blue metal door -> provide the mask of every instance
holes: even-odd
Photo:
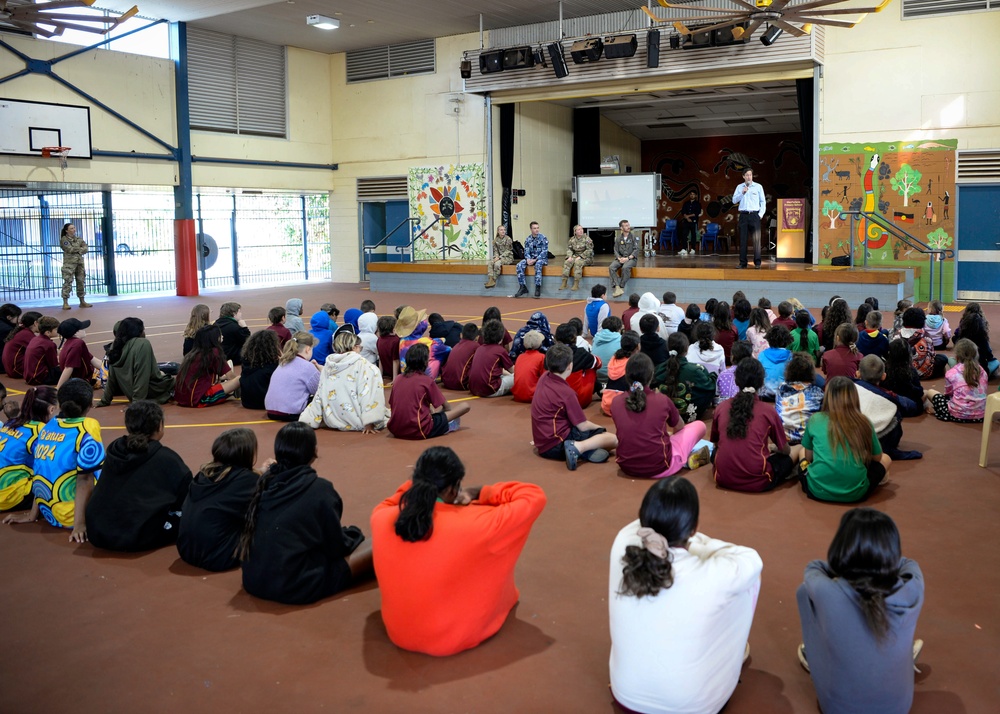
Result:
[[[392,262],[410,262],[413,254],[409,248],[400,251],[396,248],[408,246],[412,237],[409,230],[410,226],[399,227],[387,240],[387,261]],[[391,231],[409,218],[409,208],[408,201],[402,200],[385,202],[385,219],[386,229]]]
[[[956,231],[958,236],[957,269],[957,297],[961,300],[1000,300],[1000,185],[980,186],[960,186],[958,188],[958,209]]]

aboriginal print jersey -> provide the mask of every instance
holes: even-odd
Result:
[[[100,469],[105,457],[105,450],[101,441],[100,425],[95,419],[82,417],[78,418],[54,418],[42,427],[34,444],[34,478],[32,484],[32,494],[44,519],[52,525],[58,527],[72,528],[75,520],[75,501],[77,477],[79,473],[93,472],[96,481],[100,476]]]
[[[42,422],[31,422],[20,427],[8,428],[0,425],[0,511],[5,511],[16,507],[30,494],[34,459],[32,452],[33,445],[42,426]]]

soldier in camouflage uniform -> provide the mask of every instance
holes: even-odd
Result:
[[[491,288],[495,287],[503,265],[511,265],[515,263],[513,251],[513,242],[511,237],[507,235],[505,225],[501,224],[496,228],[496,234],[493,240],[493,255],[488,262],[487,269],[488,279],[484,288]]]
[[[62,295],[63,301],[62,309],[69,310],[70,306],[68,301],[74,279],[75,277],[77,294],[81,308],[88,308],[92,306],[85,301],[85,279],[86,275],[83,256],[88,252],[89,248],[85,240],[77,235],[76,227],[68,222],[62,229],[60,237],[60,246],[64,253],[63,265],[61,271],[63,279]]]
[[[585,232],[581,225],[575,225],[574,234],[569,240],[567,248],[567,256],[563,266],[562,281],[559,290],[565,289],[571,272],[574,280],[571,290],[579,289],[584,266],[592,265],[594,257],[594,247],[592,239]]]

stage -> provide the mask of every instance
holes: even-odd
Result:
[[[877,297],[884,311],[893,309],[900,299],[914,299],[916,282],[920,276],[920,267],[890,268],[842,267],[796,263],[779,263],[765,259],[760,269],[740,269],[738,255],[730,254],[689,257],[661,256],[640,258],[621,301],[625,301],[629,293],[651,292],[659,298],[668,290],[676,292],[678,304],[685,305],[692,302],[702,304],[710,298],[730,300],[734,292],[741,289],[755,306],[758,297],[767,296],[775,306],[782,300],[795,297],[807,307],[819,309],[835,294],[844,297],[853,308],[869,297]],[[504,296],[513,295],[517,288],[515,266],[505,266],[496,288],[484,289],[486,261],[420,261],[408,263],[373,262],[368,265],[371,291]],[[611,289],[608,267],[612,259],[611,255],[597,255],[594,265],[585,268],[579,291],[559,290],[564,256],[556,256],[543,271],[542,293],[545,298],[588,297],[593,284],[601,283]],[[533,287],[533,274],[528,272],[529,289]]]

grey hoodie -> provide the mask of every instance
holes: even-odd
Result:
[[[296,298],[292,298],[285,303],[286,317],[285,326],[293,335],[297,332],[305,332],[307,331],[301,318],[303,306],[303,300]]]

